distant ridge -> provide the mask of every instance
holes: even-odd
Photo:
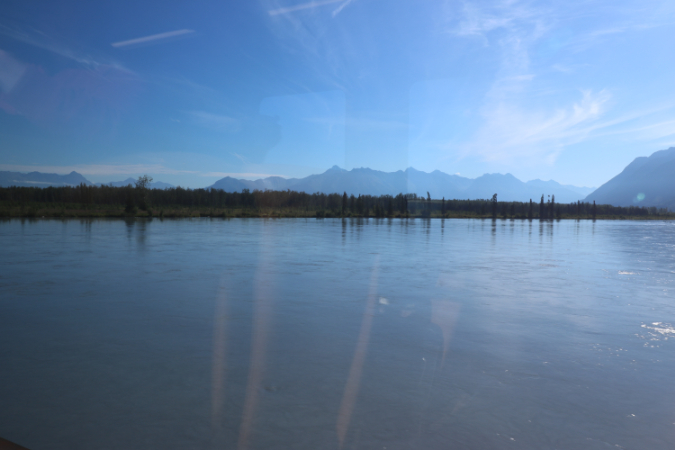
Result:
[[[86,185],[92,185],[92,183],[80,174],[74,171],[66,175],[61,175],[50,173],[33,172],[27,173],[4,171],[0,171],[0,187],[20,186],[22,187],[75,186],[83,183]]]
[[[541,195],[555,195],[557,202],[568,203],[583,199],[595,189],[590,188],[562,185],[554,181],[535,180],[522,182],[510,174],[486,174],[474,179],[444,173],[438,170],[429,173],[410,168],[393,172],[386,172],[365,168],[357,168],[350,171],[334,166],[323,173],[301,178],[268,177],[256,180],[249,180],[226,177],[219,180],[209,187],[224,190],[228,192],[240,192],[244,189],[255,190],[292,190],[310,193],[340,193],[345,192],[349,195],[396,195],[400,193],[414,193],[425,197],[428,191],[433,198],[460,199],[479,199],[490,198],[496,192],[500,201],[539,201]],[[65,175],[40,173],[0,172],[0,187],[18,186],[33,187],[92,185],[94,184],[75,171]],[[119,187],[135,184],[135,178],[127,178],[126,180],[95,184]],[[150,188],[163,189],[175,187],[170,184],[158,181],[151,183]]]
[[[658,151],[647,157],[639,157],[634,160],[620,173],[586,197],[586,201],[595,201],[600,204],[610,204],[616,206],[653,206],[675,210],[675,146],[665,150]]]
[[[136,179],[130,177],[125,180],[113,182],[103,183],[97,183],[96,186],[103,186],[124,187],[129,185],[133,186],[135,185]],[[166,183],[159,181],[154,181],[148,186],[152,189],[164,189],[176,187],[173,184]]]
[[[25,187],[50,187],[77,186],[81,184],[90,185],[95,185],[77,172],[73,171],[69,174],[65,175],[61,175],[50,173],[32,172],[26,173],[6,171],[0,171],[0,187],[8,187],[12,186]],[[136,180],[133,178],[129,178],[123,181],[104,183],[96,183],[96,186],[109,185],[109,186],[122,187],[130,184],[133,186]],[[150,184],[150,188],[163,189],[174,187],[173,185],[159,181]]]
[[[429,173],[410,168],[394,172],[384,172],[366,168],[359,168],[348,171],[335,165],[323,173],[302,178],[285,179],[280,177],[271,177],[255,180],[247,180],[228,177],[219,180],[210,187],[232,192],[239,192],[243,189],[256,190],[284,190],[288,189],[310,193],[340,193],[345,192],[349,195],[395,195],[399,193],[413,193],[426,196],[428,191],[432,198],[461,199],[473,199],[490,198],[496,192],[500,201],[539,201],[541,195],[555,195],[557,202],[568,203],[583,199],[595,188],[564,186],[554,181],[535,180],[524,183],[510,174],[486,174],[475,179],[447,174],[437,170]]]

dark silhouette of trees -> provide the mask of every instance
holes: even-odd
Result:
[[[135,214],[137,209],[134,199],[134,197],[132,189],[128,188],[126,190],[127,192],[126,197],[125,208],[125,212],[128,214]]]
[[[144,190],[148,189],[150,184],[153,180],[153,178],[147,175],[142,175],[144,176],[139,176],[139,177],[135,182],[135,187],[139,189]]]
[[[492,218],[495,219],[496,219],[497,215],[497,205],[498,207],[497,193],[495,193],[492,198],[491,200]]]
[[[423,196],[422,198],[421,196],[421,201],[423,201],[424,205],[422,213],[422,217],[429,218],[431,215],[432,203],[430,195],[430,194],[427,190],[427,194],[426,201]]]
[[[540,202],[539,214],[539,218],[540,220],[544,220],[545,218],[545,209],[544,198],[544,194],[542,194]]]
[[[147,215],[163,212],[166,218],[168,212],[198,210],[205,215],[235,215],[277,214],[314,216],[318,211],[322,217],[355,216],[366,216],[373,212],[378,217],[406,217],[410,215],[428,217],[496,217],[499,212],[503,216],[522,219],[533,218],[534,203],[508,202],[498,202],[496,194],[490,199],[463,200],[431,199],[429,195],[420,198],[415,194],[399,194],[394,197],[388,195],[378,196],[363,195],[347,197],[343,194],[308,193],[291,191],[255,191],[227,192],[217,189],[185,189],[180,187],[167,189],[150,189],[141,185],[121,187],[86,185],[42,188],[30,187],[16,187],[0,188],[0,216],[18,216],[27,215],[29,211],[45,210],[46,215],[59,215],[58,211],[68,210],[87,211],[93,210],[132,214],[136,214],[145,193]],[[665,208],[643,207],[618,207],[578,201],[570,204],[558,204],[553,197],[547,206],[542,195],[539,211],[540,220],[565,218],[630,217],[666,216],[670,214]]]
[[[135,182],[136,189],[138,202],[141,210],[147,211],[149,207],[148,188],[150,184],[153,180],[153,178],[147,175],[143,175],[138,178]]]

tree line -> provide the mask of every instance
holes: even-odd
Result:
[[[0,188],[0,202],[4,208],[29,208],[32,204],[56,208],[80,208],[87,209],[107,207],[122,208],[127,215],[145,211],[150,214],[177,207],[228,210],[243,210],[253,212],[268,209],[300,211],[321,217],[343,217],[347,216],[368,217],[448,217],[452,216],[532,219],[550,220],[566,217],[626,216],[631,217],[662,216],[670,215],[666,209],[630,206],[620,207],[583,202],[565,204],[557,203],[554,196],[541,196],[538,202],[500,202],[496,194],[490,199],[462,200],[432,199],[429,193],[424,197],[413,194],[383,195],[379,196],[315,193],[311,194],[289,190],[284,191],[262,190],[231,192],[213,188],[187,189],[179,187],[164,189],[148,189],[151,178],[146,176],[138,179],[135,186],[120,187],[87,185],[56,187],[10,187]]]

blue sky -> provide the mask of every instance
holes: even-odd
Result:
[[[159,180],[190,187],[205,187],[225,175],[247,178],[275,175],[299,177],[321,172],[334,165],[394,171],[411,166],[424,171],[438,170],[473,177],[492,172],[511,173],[524,181],[537,178],[597,187],[618,173],[635,158],[675,145],[675,4],[672,0],[531,2],[519,1],[273,0],[173,2],[5,1],[0,6],[0,170],[68,172],[74,169],[93,181],[114,181],[147,173]]]

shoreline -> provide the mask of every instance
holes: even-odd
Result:
[[[426,215],[421,213],[386,215],[382,216],[350,214],[344,216],[323,211],[281,211],[277,210],[267,211],[245,210],[205,210],[201,209],[189,210],[182,209],[176,210],[154,210],[131,213],[125,213],[123,209],[118,210],[68,209],[51,210],[31,209],[33,210],[1,211],[5,213],[0,215],[0,221],[15,219],[136,219],[148,220],[208,218],[215,219],[252,218],[275,219],[290,219],[294,218],[317,219],[422,219],[470,219],[503,221],[510,220],[551,222],[565,220],[583,221],[606,220],[624,221],[628,220],[639,221],[675,221],[675,214],[640,216],[614,215],[598,215],[594,218],[589,215],[578,216],[566,215],[554,218],[525,217],[521,215],[513,216],[501,216],[493,217],[489,215],[448,213]]]

